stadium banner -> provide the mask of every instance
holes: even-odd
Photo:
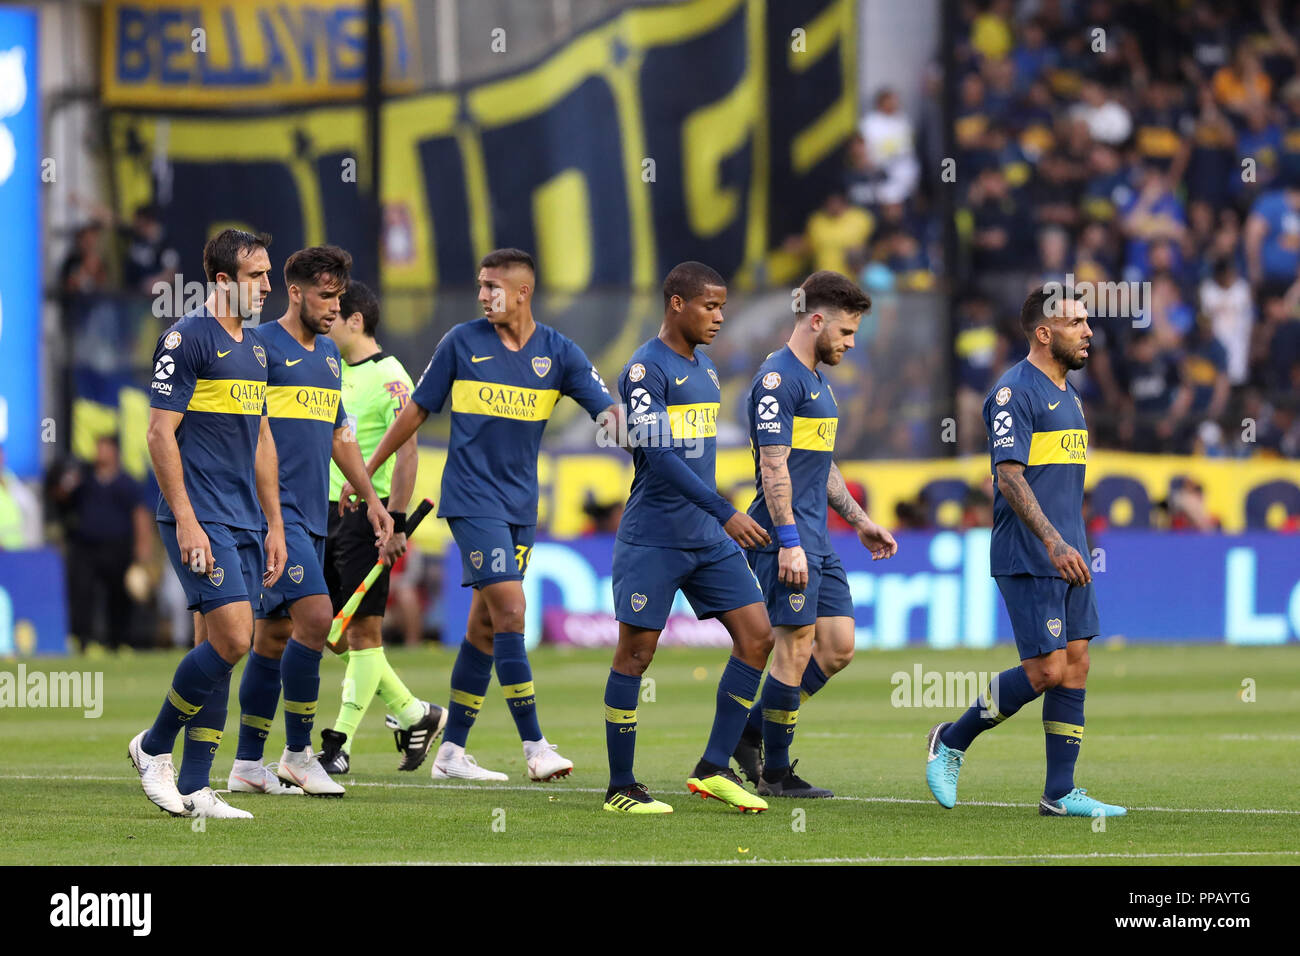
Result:
[[[843,147],[857,124],[856,1],[816,0],[798,4],[764,0],[688,0],[682,3],[628,7],[577,34],[530,67],[451,90],[428,91],[388,99],[383,108],[384,291],[473,284],[477,260],[495,247],[517,246],[535,253],[540,288],[573,291],[602,286],[655,288],[667,267],[686,259],[705,260],[741,287],[793,280],[800,261],[779,249],[786,238],[803,230],[808,216],[841,180]],[[180,251],[183,274],[200,277],[202,244],[217,229],[234,223],[274,234],[272,255],[328,241],[351,248],[357,276],[376,275],[378,251],[355,241],[366,234],[364,114],[359,104],[287,108],[271,82],[246,91],[257,113],[212,115],[211,95],[187,85],[207,61],[176,53],[191,69],[166,67],[156,37],[145,45],[142,88],[158,91],[178,87],[150,111],[115,109],[108,118],[116,193],[123,217],[145,202],[162,201],[169,244]],[[248,45],[282,2],[186,4]],[[109,48],[106,100],[122,105],[121,51]],[[292,88],[319,89],[288,72]]]
[[[41,433],[43,429],[41,368],[42,286],[41,257],[44,250],[39,197],[52,159],[42,161],[39,143],[41,110],[37,65],[38,45],[37,14],[31,10],[0,7],[0,217],[5,237],[0,264],[0,440],[4,453],[4,466],[26,480],[40,476]]]
[[[1092,563],[1103,639],[1118,642],[1223,642],[1239,645],[1272,645],[1300,641],[1300,566],[1293,537],[1269,534],[1191,536],[1169,532],[1109,532],[1092,541]],[[989,570],[990,530],[899,533],[899,553],[887,561],[875,563],[853,535],[836,534],[831,537],[844,565],[855,605],[856,646],[863,649],[987,647],[1012,641],[1010,621]],[[537,539],[524,583],[527,606],[525,633],[530,647],[542,639],[579,646],[613,646],[617,641],[610,572],[615,538],[605,535],[565,541]],[[453,543],[445,556],[442,617],[448,624],[443,640],[458,644],[469,607],[471,589],[461,587],[461,556]],[[696,646],[726,646],[731,643],[718,622],[698,622],[679,593],[665,642]]]
[[[0,658],[25,657],[37,655],[60,655],[68,652],[68,636],[64,560],[54,548],[27,551],[0,551]]]
[[[268,3],[243,0],[187,0],[180,2],[149,0],[105,0],[102,16],[102,96],[105,106],[191,110],[359,98],[364,92],[367,26],[364,0],[277,0]],[[419,74],[419,48],[412,0],[383,0],[381,34],[388,92],[415,90]]]

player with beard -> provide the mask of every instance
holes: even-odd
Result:
[[[944,808],[954,807],[959,773],[970,743],[1042,694],[1047,773],[1038,813],[1045,816],[1118,816],[1127,813],[1123,807],[1104,804],[1074,785],[1074,771],[1083,736],[1085,684],[1089,668],[1089,641],[1099,633],[1099,621],[1090,571],[1082,510],[1088,439],[1081,399],[1066,375],[1085,366],[1092,338],[1086,310],[1077,298],[1062,298],[1060,286],[1050,284],[1031,293],[1021,309],[1021,327],[1030,344],[1029,356],[1004,373],[986,399],[983,412],[990,439],[995,488],[990,567],[1009,613],[1021,664],[998,675],[980,697],[957,721],[938,724],[928,732],[926,778],[933,795]]]
[[[828,503],[855,529],[859,539],[876,560],[892,557],[898,546],[889,532],[873,522],[849,494],[833,458],[839,409],[829,382],[817,371],[818,365],[838,365],[853,342],[863,314],[870,310],[871,299],[849,279],[834,271],[818,271],[800,286],[802,303],[789,344],[768,357],[752,381],[748,405],[757,494],[748,512],[770,535],[770,543],[745,554],[763,590],[776,641],[770,669],[734,756],[761,796],[823,799],[834,795],[797,777],[788,755],[801,705],[852,659],[855,634],[853,603],[843,565],[832,547],[827,526]]]
[[[329,777],[309,744],[318,698],[320,661],[334,613],[323,571],[329,502],[329,465],[332,458],[365,501],[377,548],[385,545],[394,525],[370,482],[359,447],[349,429],[341,397],[341,358],[328,332],[340,315],[340,298],[348,285],[351,256],[336,245],[303,249],[290,256],[283,269],[290,305],[280,320],[256,330],[268,359],[266,403],[273,437],[280,448],[279,491],[288,557],[285,572],[276,585],[263,590],[251,651],[240,686],[241,725],[236,760],[229,779],[230,791],[341,797],[345,789]],[[262,765],[263,750],[282,688],[284,694],[286,747],[276,768]]]

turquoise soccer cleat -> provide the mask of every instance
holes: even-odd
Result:
[[[950,748],[942,743],[940,736],[944,729],[950,726],[950,722],[938,724],[931,728],[927,736],[927,753],[926,780],[933,795],[941,806],[950,809],[955,805],[959,772],[964,761],[964,752]]]
[[[1123,807],[1106,804],[1087,795],[1086,789],[1076,788],[1057,800],[1049,800],[1044,797],[1040,799],[1039,814],[1043,816],[1106,817],[1124,816],[1128,811]]]

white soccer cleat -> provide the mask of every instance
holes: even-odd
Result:
[[[184,796],[184,807],[188,816],[221,819],[253,819],[253,814],[230,805],[210,787],[205,787],[195,792]]]
[[[463,747],[444,741],[439,748],[432,765],[431,772],[432,779],[458,779],[500,781],[508,781],[508,776],[504,773],[488,770],[479,766],[475,758],[465,752]]]
[[[287,785],[295,785],[308,795],[326,797],[341,797],[346,793],[345,788],[332,779],[321,765],[319,758],[308,744],[302,752],[292,752],[286,746],[275,773]]]
[[[262,793],[274,795],[300,795],[305,791],[299,786],[287,784],[280,779],[271,768],[263,765],[260,761],[236,759],[228,780],[228,788],[231,792],[252,793]]]
[[[142,787],[147,798],[161,809],[175,816],[188,816],[187,811],[177,787],[171,754],[147,755],[140,746],[147,730],[141,732],[128,743],[128,755],[140,778]]]
[[[568,776],[574,768],[573,762],[558,754],[556,746],[547,742],[544,737],[541,741],[530,741],[523,743],[529,777],[535,782],[544,782],[558,779]]]

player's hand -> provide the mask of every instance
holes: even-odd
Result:
[[[198,522],[186,523],[178,522],[176,534],[180,555],[193,573],[201,575],[209,574],[216,566],[208,537]]]
[[[767,532],[756,521],[743,511],[737,511],[723,526],[725,533],[744,548],[749,549],[757,548],[769,544],[771,539]]]
[[[407,537],[405,533],[394,533],[380,550],[380,560],[387,566],[391,567],[407,551]]]
[[[340,491],[338,512],[340,516],[344,515],[346,511],[355,511],[359,506],[356,497],[356,491],[350,483],[345,482]]]
[[[1089,566],[1080,553],[1059,537],[1047,545],[1049,558],[1060,574],[1060,576],[1073,586],[1082,586],[1091,582],[1091,575]]]
[[[267,558],[266,569],[263,578],[263,586],[268,588],[274,585],[283,574],[287,561],[287,550],[283,527],[269,529],[265,542],[265,546]]]
[[[872,554],[873,560],[887,559],[897,553],[898,545],[890,532],[869,519],[865,519],[855,530],[862,545]]]
[[[787,548],[783,547],[779,550],[778,557],[779,581],[795,592],[801,592],[805,590],[808,580],[808,568],[806,555],[801,546]]]
[[[368,503],[367,510],[367,516],[376,534],[375,545],[382,551],[393,535],[394,525],[393,519],[382,503],[377,499],[372,503]]]

